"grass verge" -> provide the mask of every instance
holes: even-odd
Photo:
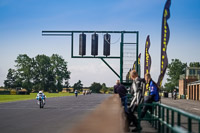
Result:
[[[37,93],[30,93],[30,95],[0,95],[0,103],[11,102],[16,101],[20,101],[27,100],[36,99],[36,97]],[[75,95],[72,93],[62,93],[64,92],[56,93],[49,93],[45,92],[45,94],[47,98],[54,97],[70,96]]]

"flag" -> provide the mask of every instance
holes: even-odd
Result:
[[[161,64],[160,73],[157,84],[159,88],[161,87],[164,76],[168,65],[168,60],[166,50],[167,52],[167,45],[169,40],[170,34],[169,26],[168,25],[167,21],[170,17],[170,11],[169,9],[171,4],[171,0],[167,0],[167,1],[164,8],[162,22],[161,38]]]
[[[138,67],[139,67],[137,74],[138,73],[138,75],[140,76],[140,58],[141,58],[141,53],[138,55]],[[132,70],[136,70],[136,67],[137,67],[136,65],[136,61],[135,60],[133,65]],[[130,71],[129,76],[131,74],[131,71]],[[131,70],[131,69],[130,70]],[[131,77],[131,76],[130,77]]]
[[[136,70],[136,60],[133,65],[132,70]]]
[[[138,73],[139,77],[141,73],[140,63],[141,55],[141,52],[138,57]]]
[[[130,76],[131,72],[131,69],[130,69],[127,74],[126,77],[127,82],[129,80],[131,80],[131,76],[130,78],[131,74]]]
[[[150,39],[148,34],[146,41],[145,48],[145,55],[144,68],[144,75],[148,73],[150,73],[151,63],[151,57],[149,53],[150,43]]]
[[[132,69],[130,69],[128,73],[129,75],[129,79],[132,80],[131,77],[131,70],[136,70],[136,66],[137,68],[136,64],[137,62],[135,60],[134,63],[132,67]],[[138,75],[140,75],[140,64],[141,52],[138,56],[138,68],[139,67],[138,71]]]
[[[140,65],[140,64],[141,52],[138,57],[138,65]]]
[[[147,75],[149,73],[150,75],[151,61],[151,57],[149,53],[150,43],[150,39],[148,34],[146,41],[145,48],[145,54],[144,69],[144,77],[146,73]],[[146,87],[146,91],[148,91],[144,94],[147,95],[149,94],[147,94],[149,89],[149,85],[147,82]]]
[[[131,68],[128,73],[129,73],[129,75],[128,79],[131,80],[132,80],[131,77]]]

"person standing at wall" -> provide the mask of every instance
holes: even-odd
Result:
[[[120,82],[118,79],[116,82],[116,85],[114,87],[114,93],[117,94],[118,93],[117,90],[118,86],[119,88]]]
[[[122,104],[124,107],[125,112],[128,112],[127,103],[127,94],[128,92],[124,85],[119,82],[121,81],[117,81],[118,87],[117,88],[117,92],[119,95],[121,99]]]

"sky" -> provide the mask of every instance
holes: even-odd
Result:
[[[65,30],[63,31],[78,30],[95,31],[99,30],[128,31],[139,31],[139,51],[142,55],[141,59],[142,75],[143,77],[144,53],[144,48],[147,35],[150,35],[151,46],[149,52],[152,58],[151,73],[153,79],[157,82],[160,71],[160,59],[161,37],[161,24],[163,11],[166,0],[95,0],[28,0],[0,0],[0,86],[2,86],[7,74],[9,68],[15,68],[15,60],[19,54],[26,54],[31,58],[36,56],[39,54],[44,54],[50,56],[53,54],[60,54],[68,63],[68,68],[71,73],[71,77],[69,81],[71,86],[79,80],[81,80],[84,86],[90,86],[93,82],[106,83],[107,86],[113,86],[118,78],[100,59],[72,59],[71,56],[70,37],[46,37],[41,35],[42,30]],[[199,35],[200,27],[200,0],[170,0],[172,1],[170,9],[171,16],[168,22],[170,30],[170,37],[167,49],[168,61],[171,62],[171,60],[176,58],[180,60],[184,63],[196,62],[200,62],[200,33]],[[119,55],[119,45],[114,43],[118,41],[117,37],[113,36],[111,39],[111,55]],[[119,73],[120,64],[118,60],[111,60],[105,60]],[[87,53],[89,54],[91,45],[87,43]],[[78,43],[76,43],[74,48],[78,48]],[[99,53],[101,53],[102,48],[99,47]],[[165,75],[164,84],[166,81],[167,75]],[[74,49],[75,54],[79,49]]]

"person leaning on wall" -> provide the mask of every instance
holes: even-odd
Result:
[[[120,82],[118,79],[116,82],[116,85],[114,85],[114,93],[117,94],[118,93],[117,90],[118,86],[119,88]]]
[[[124,107],[124,111],[127,112],[128,112],[127,103],[127,94],[128,92],[124,85],[119,82],[121,81],[117,81],[118,86],[116,90],[117,90],[117,92],[119,95],[121,99],[122,104]]]
[[[149,84],[149,89],[150,91],[148,95],[144,97],[144,103],[148,103],[157,102],[160,100],[159,95],[159,89],[157,85],[152,79],[150,74],[145,74],[145,78],[146,84]],[[141,113],[141,117],[142,119],[145,115],[147,111],[147,110],[151,109],[151,106],[144,106]]]

